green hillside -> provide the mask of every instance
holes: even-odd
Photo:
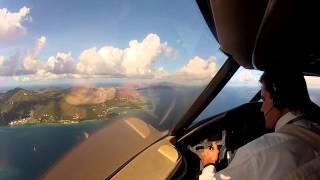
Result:
[[[16,88],[0,95],[0,125],[6,125],[10,124],[13,125],[41,123],[74,123],[85,120],[92,119],[106,119],[110,117],[115,116],[132,109],[142,109],[148,104],[142,97],[128,98],[119,98],[115,96],[110,96],[108,93],[108,99],[102,102],[97,103],[94,101],[90,103],[87,98],[84,104],[70,104],[74,101],[67,101],[70,99],[70,94],[72,94],[71,89],[61,89],[53,88],[43,89],[40,91],[33,91],[20,88]],[[94,92],[99,92],[91,88],[90,91],[91,95],[96,98]],[[78,98],[78,96],[71,96],[71,98]],[[69,96],[69,99],[66,97]]]

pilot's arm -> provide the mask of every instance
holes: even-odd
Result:
[[[214,176],[216,172],[215,169],[214,165],[210,164],[211,165],[206,165],[202,171],[201,175],[199,176],[199,180],[215,180],[216,178]]]
[[[208,180],[215,179],[214,176],[215,172],[216,173],[214,165],[218,159],[219,151],[219,150],[216,144],[213,144],[213,148],[211,149],[204,149],[204,150],[201,155],[202,155],[202,159],[201,159],[203,166],[204,164],[204,170],[203,168],[202,173],[199,177],[199,180]]]
[[[251,158],[253,157],[247,149],[242,149],[240,148],[237,152],[234,158],[227,168],[224,169],[218,172],[216,172],[214,165],[218,158],[218,154],[219,152],[217,147],[214,147],[213,150],[206,149],[202,154],[202,163],[203,163],[205,167],[202,171],[201,175],[199,176],[199,180],[212,180],[221,179],[225,180],[232,179],[247,179],[245,180],[255,179],[255,167],[255,158]]]

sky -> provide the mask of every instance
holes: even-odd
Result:
[[[226,56],[219,50],[219,46],[207,26],[194,0],[181,0],[177,1],[163,0],[150,1],[146,0],[89,1],[77,0],[50,0],[46,1],[38,0],[0,0],[0,86],[18,86],[23,83],[34,84],[41,82],[50,83],[59,82],[72,79],[102,79],[107,81],[117,79],[141,79],[182,82],[191,84],[195,82],[208,83],[226,60]],[[233,81],[236,85],[245,82],[255,84],[262,73],[240,69]]]

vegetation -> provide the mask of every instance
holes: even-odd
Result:
[[[133,109],[142,109],[150,104],[140,96],[130,97],[132,96],[125,96],[124,93],[119,93],[117,89],[108,87],[109,88],[89,88],[79,87],[82,92],[77,92],[77,88],[71,89],[61,89],[53,88],[43,89],[40,91],[35,91],[18,88],[9,91],[5,93],[0,94],[0,125],[13,125],[41,123],[63,123],[67,124],[72,123],[76,123],[84,120],[95,119],[104,119],[115,116]]]

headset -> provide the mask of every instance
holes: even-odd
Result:
[[[283,102],[283,98],[281,94],[283,91],[283,89],[279,90],[280,88],[279,89],[279,84],[275,78],[274,78],[272,83],[273,95],[273,106],[279,110],[282,110],[285,106]]]
[[[275,79],[273,79],[272,84],[272,97],[273,103],[272,108],[271,106],[265,114],[265,117],[268,116],[271,111],[275,108],[279,110],[283,109],[284,106],[281,100],[281,96],[279,92],[280,92],[276,82]]]
[[[288,72],[282,72],[274,70],[268,72],[268,81],[264,83],[268,83],[268,89],[270,94],[272,98],[274,107],[281,111],[285,108],[294,111],[296,110],[303,111],[308,107],[311,101],[308,93],[307,88],[302,72],[294,70],[288,70]]]

